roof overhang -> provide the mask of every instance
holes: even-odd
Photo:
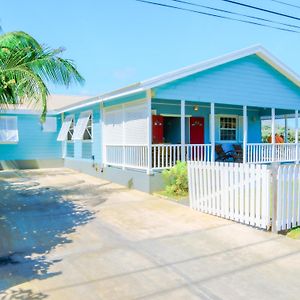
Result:
[[[182,78],[207,70],[251,55],[256,55],[296,85],[300,88],[300,76],[293,71],[264,48],[260,45],[255,45],[250,47],[233,52],[228,54],[204,61],[200,63],[182,68],[171,72],[142,81],[115,91],[98,96],[61,109],[56,113],[61,113],[77,109],[97,103],[107,101],[124,96],[140,92],[149,90]]]

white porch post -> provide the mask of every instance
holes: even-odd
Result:
[[[215,160],[215,103],[213,102],[211,102],[210,110],[211,110],[210,127],[210,131],[211,149],[211,162],[214,162]]]
[[[298,146],[299,140],[299,127],[298,129],[299,125],[298,117],[299,119],[299,114],[298,110],[295,110],[295,136],[296,152],[296,163],[299,163],[299,144]]]
[[[248,131],[248,123],[247,110],[247,106],[243,106],[243,163],[246,163],[247,161],[247,149]]]
[[[181,161],[185,161],[185,100],[181,100]]]
[[[287,143],[288,143],[288,122],[287,115],[285,115],[284,118],[284,142]]]
[[[126,159],[125,146],[125,107],[123,103],[122,106],[122,169],[125,170]]]
[[[100,102],[100,108],[101,124],[101,128],[100,132],[101,132],[100,140],[102,140],[102,159],[103,167],[105,167],[107,166],[107,162],[106,145],[106,141],[104,125],[105,123],[105,119],[104,121],[105,116],[104,111],[103,102]]]
[[[272,118],[271,119],[271,128],[272,132],[271,135],[272,141],[271,139],[272,143],[272,162],[276,161],[275,160],[275,141],[276,143],[275,138],[275,108],[272,108],[271,111]]]
[[[152,120],[151,101],[151,90],[148,90],[147,93],[147,118],[148,130],[147,135],[148,133],[147,140],[147,173],[148,175],[152,173]]]

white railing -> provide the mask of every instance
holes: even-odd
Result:
[[[255,164],[224,163],[214,162],[194,162],[188,161],[188,168],[189,197],[191,208],[202,212],[207,213],[265,229],[269,228],[271,223],[270,210],[271,197],[270,188],[271,173],[267,165]]]
[[[256,144],[247,144],[247,162],[252,163],[258,163],[281,162],[290,162],[298,160],[299,155],[296,154],[299,153],[299,144],[292,143],[272,144],[268,144],[258,143]]]
[[[181,160],[181,145],[172,145],[158,144],[156,145],[152,145],[152,161],[153,169],[166,169],[170,168],[175,165],[178,160]]]
[[[179,144],[174,145],[174,144],[157,144],[152,146],[152,163],[153,169],[166,169],[170,168],[175,165],[178,160],[181,160],[182,146]],[[211,144],[187,144],[183,146],[184,156],[184,160],[208,161],[212,160],[211,159]]]
[[[147,145],[105,145],[105,158],[106,156],[105,164],[113,166],[133,168],[140,169],[146,169],[148,164],[148,156],[147,158],[148,149]]]
[[[186,156],[186,160],[197,161],[211,161],[211,151],[212,149],[211,144],[189,144],[185,146]]]

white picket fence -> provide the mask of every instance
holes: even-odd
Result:
[[[267,229],[271,228],[274,232],[287,230],[295,227],[300,226],[300,164],[272,165],[227,163],[188,161],[188,174],[190,207],[196,210],[250,225],[260,228]]]
[[[300,225],[300,165],[296,164],[291,164],[289,165],[284,165],[279,167],[277,177],[277,207],[274,208],[277,210],[277,230],[287,230]]]
[[[196,162],[188,161],[188,168],[189,195],[191,208],[206,213],[229,219],[261,228],[266,229],[270,227],[270,170],[264,165],[228,163],[208,162]]]

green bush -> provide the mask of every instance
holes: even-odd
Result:
[[[170,195],[179,196],[185,196],[188,192],[188,181],[187,170],[187,166],[186,162],[183,162],[177,161],[176,165],[169,170],[164,170],[162,174],[166,185],[166,193]]]

